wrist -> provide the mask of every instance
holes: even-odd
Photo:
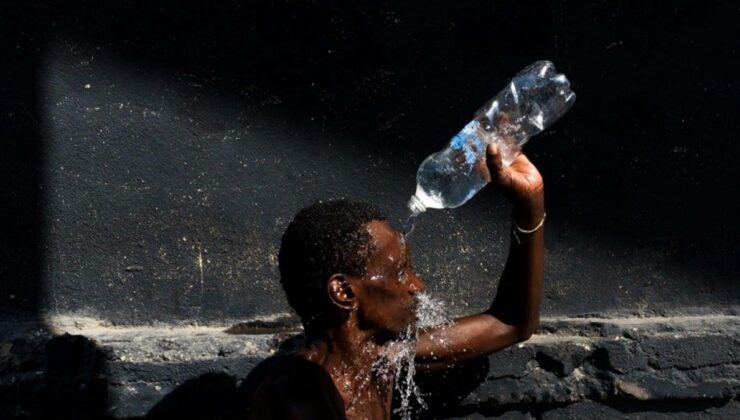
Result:
[[[544,190],[541,188],[525,196],[519,198],[513,203],[512,218],[517,225],[523,228],[531,228],[537,225],[543,218],[545,213],[544,196]]]

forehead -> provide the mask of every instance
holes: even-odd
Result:
[[[385,259],[389,256],[394,258],[398,257],[400,258],[402,253],[405,252],[405,245],[401,236],[388,222],[375,221],[367,223],[367,227],[373,239],[373,243],[376,248],[375,256]]]

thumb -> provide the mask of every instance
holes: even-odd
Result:
[[[503,159],[498,146],[494,144],[489,144],[486,149],[486,162],[489,169],[492,173],[499,174],[503,167]]]

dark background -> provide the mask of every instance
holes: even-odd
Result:
[[[562,1],[378,2],[359,5],[348,2],[190,2],[134,1],[5,2],[2,6],[1,171],[0,308],[11,314],[82,314],[126,324],[188,320],[212,322],[261,316],[288,311],[277,280],[276,255],[280,235],[297,210],[317,200],[344,197],[375,203],[397,221],[404,217],[404,206],[415,187],[415,169],[425,156],[441,148],[512,75],[534,60],[549,59],[568,76],[579,99],[565,119],[530,142],[525,150],[544,175],[547,197],[547,255],[545,315],[637,314],[735,311],[739,297],[737,166],[740,83],[737,76],[740,8],[732,2],[590,2]],[[462,209],[428,212],[418,222],[412,239],[416,269],[457,314],[482,309],[490,299],[508,248],[508,206],[496,191],[484,191]]]

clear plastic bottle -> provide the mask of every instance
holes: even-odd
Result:
[[[489,182],[485,156],[486,147],[490,143],[498,144],[505,165],[509,166],[529,138],[551,125],[570,109],[576,97],[566,76],[557,73],[553,64],[548,61],[539,61],[530,65],[517,74],[506,87],[476,112],[474,118],[460,132],[456,134],[444,149],[427,157],[421,164],[417,173],[417,188],[408,205],[412,218],[429,208],[455,208],[465,203]]]

